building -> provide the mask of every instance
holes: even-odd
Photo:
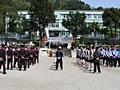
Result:
[[[54,23],[50,23],[46,29],[46,33],[48,40],[48,42],[59,42],[66,43],[70,41],[71,41],[72,37],[72,36],[69,31],[68,29],[67,29],[62,25],[63,19],[67,19],[67,15],[71,12],[73,13],[80,12],[78,13],[83,13],[87,16],[86,17],[85,21],[88,27],[91,23],[96,22],[97,22],[101,29],[103,26],[103,24],[102,15],[104,11],[100,11],[96,10],[92,11],[94,10],[55,10],[54,14],[56,19],[56,22]],[[68,41],[67,39],[68,37]]]

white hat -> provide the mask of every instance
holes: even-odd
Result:
[[[57,48],[62,49],[62,47],[60,46]]]

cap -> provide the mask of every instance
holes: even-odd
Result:
[[[62,49],[62,47],[60,46],[57,48]]]

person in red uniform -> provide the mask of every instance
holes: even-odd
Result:
[[[14,63],[13,67],[15,68],[16,66],[16,62],[18,65],[19,57],[19,51],[17,47],[16,46],[13,54],[14,54]]]
[[[25,58],[26,60],[26,64],[27,68],[30,68],[30,48],[26,48],[26,54]]]
[[[20,57],[18,65],[19,65],[19,69],[21,72],[23,66],[24,70],[25,72],[26,70],[26,61],[25,57],[26,55],[26,51],[23,44],[22,46],[21,44],[21,47],[19,53],[19,57]]]
[[[0,70],[3,65],[3,74],[6,74],[6,65],[5,67],[6,59],[6,51],[4,47],[4,45],[0,45],[3,47],[0,47]]]
[[[31,47],[30,48],[30,64],[34,65],[35,63],[35,50],[33,46]]]
[[[7,68],[9,71],[9,66],[12,71],[13,67],[13,51],[11,46],[9,46],[7,52]]]

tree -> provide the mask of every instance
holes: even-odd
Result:
[[[100,27],[98,23],[99,22],[95,22],[91,23],[92,24],[88,27],[91,33],[92,31],[96,37],[96,33],[99,32],[100,34]]]
[[[96,10],[105,10],[105,8],[101,7],[97,7]]]
[[[119,27],[120,21],[120,13],[119,9],[115,8],[110,8],[110,9],[112,13],[112,20],[114,24],[113,25],[115,26],[113,26],[115,30],[115,38],[117,34],[117,28]]]
[[[109,29],[111,33],[111,34],[112,39],[115,35],[115,38],[117,33],[117,28],[119,28],[120,18],[120,13],[119,9],[115,8],[109,8],[111,9],[106,9],[103,14],[102,16],[103,18],[103,25]],[[113,28],[115,28],[114,33],[113,32]]]
[[[53,23],[55,19],[54,18],[54,11],[52,5],[52,3],[48,0],[30,0],[31,4],[30,10],[31,20],[31,25],[32,23],[31,27],[33,25],[34,26],[36,27],[32,27],[30,28],[35,31],[38,30],[39,30],[40,34],[40,40],[42,43],[42,39],[45,31],[45,27],[49,25],[47,24],[53,21]]]
[[[84,2],[80,0],[53,0],[54,9],[57,10],[90,10],[91,9],[90,6],[91,5],[89,5]]]
[[[112,17],[112,12],[108,9],[106,9],[103,14],[102,16],[103,20],[103,25],[109,29],[110,29],[111,35],[112,38],[113,36],[113,32],[112,28],[113,24]]]
[[[20,10],[27,10],[27,8],[28,8],[30,4],[27,2],[25,1],[27,0],[0,0],[0,17],[1,15],[0,20],[2,21],[0,24],[1,31],[0,29],[1,32],[5,32],[4,28],[5,30],[5,19],[6,17],[10,17],[10,19],[11,19],[17,16],[18,13],[16,13]],[[10,24],[11,23],[13,23],[13,19],[12,22],[10,20]]]
[[[84,34],[84,30],[86,26],[85,23],[85,18],[86,18],[84,13],[81,13],[78,12],[74,13],[69,13],[67,17],[67,19],[64,19],[62,25],[63,23],[63,26],[69,30],[72,34],[75,39],[76,39],[76,37],[80,34]]]

